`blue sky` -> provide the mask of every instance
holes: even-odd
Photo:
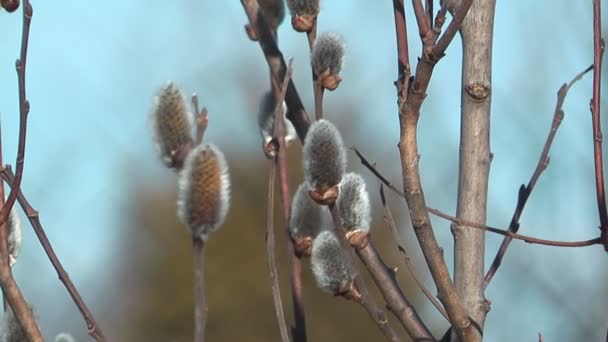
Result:
[[[114,240],[120,237],[121,210],[128,198],[123,174],[129,165],[143,178],[168,177],[155,155],[150,137],[148,117],[153,95],[165,80],[174,80],[188,93],[197,92],[209,110],[213,124],[206,135],[232,153],[250,153],[259,149],[258,134],[252,126],[250,108],[259,94],[245,94],[244,78],[264,79],[266,71],[260,48],[246,39],[243,29],[246,18],[239,1],[172,1],[144,0],[88,2],[69,0],[61,2],[33,1],[34,7],[27,76],[31,110],[23,190],[39,212],[47,233],[73,279],[88,298],[99,296],[98,272],[109,262]],[[492,149],[495,155],[491,172],[488,223],[497,226],[507,226],[519,186],[530,178],[549,126],[558,87],[592,62],[591,2],[560,1],[498,2],[495,26],[492,129]],[[383,163],[390,179],[399,180],[396,144],[398,133],[395,98],[396,58],[391,2],[324,1],[319,22],[320,30],[341,33],[348,47],[341,88],[326,97],[327,112],[346,104],[354,108],[353,131],[344,133],[347,145],[357,145]],[[598,224],[594,193],[590,116],[588,109],[592,77],[587,77],[573,88],[564,106],[566,117],[554,145],[550,167],[540,180],[523,217],[522,232],[545,238],[572,240],[593,238]],[[515,243],[509,253],[526,256],[528,263],[507,262],[486,296],[494,302],[487,324],[487,339],[506,322],[509,327],[522,322],[522,316],[510,314],[519,305],[528,305],[525,321],[535,321],[512,333],[529,340],[540,330],[552,341],[552,332],[563,323],[560,314],[546,316],[548,307],[533,289],[515,291],[508,280],[526,270],[551,278],[571,273],[559,281],[565,288],[594,283],[594,268],[607,257],[601,249],[570,250],[531,246]],[[420,126],[421,168],[429,204],[453,212],[455,207],[459,117],[460,43],[458,36],[436,69],[423,110]],[[18,55],[21,26],[20,15],[1,12],[0,97],[4,159],[14,161],[18,126],[16,75],[13,62]],[[28,297],[40,299],[40,317],[49,334],[60,331],[46,306],[63,305],[67,299],[33,234],[27,231],[24,238],[23,255],[15,269]],[[306,39],[283,24],[280,34],[284,56],[295,56],[294,78],[309,110],[312,106]],[[412,13],[408,7],[411,61],[421,50]],[[445,222],[435,221],[441,244],[451,246],[451,236]],[[490,258],[501,239],[489,236],[487,250]],[[604,100],[602,113],[605,124],[607,104]]]

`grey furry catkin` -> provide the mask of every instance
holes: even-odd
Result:
[[[76,340],[71,334],[67,333],[59,333],[55,338],[55,342],[76,342]]]
[[[295,192],[292,203],[289,225],[289,231],[292,238],[295,239],[306,237],[315,238],[321,230],[322,222],[322,209],[324,209],[311,199],[308,193],[309,187],[307,183],[302,183]]]
[[[213,145],[200,145],[191,151],[185,162],[179,181],[178,206],[178,216],[191,232],[192,236],[207,241],[209,233],[218,229],[225,219],[229,208],[230,198],[230,183],[227,163],[222,152]]]
[[[347,284],[352,283],[357,274],[353,267],[350,263],[338,239],[333,231],[323,231],[318,234],[313,243],[311,258],[311,268],[317,284],[320,288],[333,294],[337,294],[341,292],[343,288],[347,287]]]
[[[11,308],[9,306],[4,313],[0,322],[0,342],[24,342],[28,341],[25,331],[21,327],[16,318]]]
[[[159,155],[166,166],[180,168],[187,153],[193,144],[192,129],[193,131],[193,117],[187,108],[185,99],[180,89],[173,82],[168,82],[160,91],[154,100],[153,108],[151,112],[151,120],[153,132],[153,136]]]
[[[353,173],[347,173],[343,177],[339,187],[339,195],[337,201],[338,207],[344,228],[350,230],[359,229],[367,232],[370,230],[371,216],[371,212],[369,196],[364,179],[359,174]]]
[[[287,0],[287,5],[293,17],[294,16],[314,16],[318,15],[319,11],[320,11],[319,0]]]
[[[261,97],[258,114],[258,125],[265,144],[268,144],[272,139],[274,134],[275,106],[274,96],[272,91],[268,91]],[[291,121],[286,118],[286,113],[287,107],[284,101],[281,108],[285,126],[285,140],[287,144],[292,141],[297,137],[295,129]]]
[[[20,252],[22,239],[21,222],[16,210],[12,208],[7,221],[8,225],[8,244],[9,260],[9,264],[11,267],[15,264]]]
[[[311,53],[311,63],[313,71],[317,77],[332,75],[338,75],[342,69],[345,50],[345,46],[341,37],[337,34],[325,32],[319,35],[315,41]]]
[[[310,127],[305,139],[303,150],[303,160],[305,177],[310,186],[315,190],[324,191],[339,184],[345,171],[347,162],[346,151],[342,138],[337,128],[330,122],[324,119],[322,119],[313,123]]]

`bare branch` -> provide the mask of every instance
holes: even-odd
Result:
[[[605,46],[605,43],[601,36],[601,0],[593,0],[593,4],[594,60],[593,85],[593,96],[591,100],[591,107],[593,128],[594,150],[595,176],[597,201],[600,223],[601,234],[605,250],[608,251],[608,212],[605,195],[604,178],[603,168],[602,137],[600,117],[600,101],[601,91],[600,87],[601,81],[602,58]]]
[[[195,287],[195,298],[194,321],[194,342],[204,342],[205,338],[205,331],[208,313],[208,308],[205,294],[204,279],[204,248],[205,244],[204,240],[193,234],[192,238],[193,246],[194,263]]]
[[[393,234],[393,238],[396,244],[398,249],[403,256],[407,267],[410,273],[424,294],[440,313],[449,321],[447,314],[442,306],[424,283],[422,279],[415,269],[410,257],[401,241],[397,227],[394,219],[386,200],[382,183],[379,190],[381,201],[384,211],[385,222],[389,225]]]
[[[597,238],[586,240],[570,242],[566,241],[558,241],[541,239],[519,234],[514,233],[510,231],[492,227],[482,224],[461,219],[458,218],[445,213],[439,210],[428,207],[428,211],[436,216],[441,217],[459,225],[487,231],[527,242],[527,243],[559,247],[586,247],[601,243],[601,239]]]
[[[558,129],[564,117],[564,113],[562,107],[570,87],[584,76],[588,72],[593,69],[592,65],[578,74],[568,83],[561,86],[557,94],[557,100],[550,130],[537,165],[529,181],[527,186],[522,185],[519,190],[518,198],[515,210],[512,217],[508,230],[512,232],[517,233],[519,229],[519,222],[526,204],[538,180],[543,172],[549,164],[549,153],[554,139]],[[499,249],[491,265],[484,278],[485,285],[486,289],[493,277],[500,266],[509,245],[512,239],[506,236],[503,240]]]
[[[199,110],[199,101],[198,97],[195,93],[192,97],[192,103],[195,115],[196,129],[196,137],[194,143],[196,145],[200,144],[203,140],[204,134],[208,125],[208,112],[206,107],[203,107],[202,110]]]
[[[107,341],[99,326],[96,322],[92,314],[72,282],[68,274],[63,267],[47,237],[39,218],[38,212],[31,206],[21,191],[19,190],[17,194],[17,199],[20,205],[26,214],[44,250],[57,273],[59,279],[63,283],[82,315],[87,325],[88,333],[97,341]],[[0,172],[3,180],[10,184],[14,184],[15,176],[8,165]]]

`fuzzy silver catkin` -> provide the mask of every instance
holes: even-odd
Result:
[[[320,8],[319,3],[321,2],[318,0],[287,0],[287,5],[292,15],[307,16],[314,16],[318,15]]]
[[[318,234],[313,243],[311,258],[311,268],[317,284],[320,288],[333,294],[338,293],[340,289],[343,285],[353,281],[357,274],[354,268],[350,263],[338,239],[333,231],[326,230]]]
[[[371,216],[371,210],[369,196],[364,179],[358,174],[354,173],[347,173],[343,177],[339,187],[339,194],[337,203],[344,228],[348,230],[359,229],[367,232],[370,230]]]
[[[258,115],[258,125],[265,144],[271,141],[274,134],[275,108],[275,103],[272,91],[268,91],[261,97]],[[286,130],[285,131],[285,140],[287,144],[292,141],[297,137],[295,129],[291,121],[286,118],[287,105],[283,101],[282,108],[282,113]]]
[[[71,334],[67,333],[59,333],[55,338],[55,342],[76,342],[76,340]]]
[[[4,313],[0,322],[0,342],[19,342],[28,341],[25,331],[22,329],[15,316],[12,309],[9,306]]]
[[[309,195],[309,188],[308,184],[304,182],[299,186],[294,195],[292,203],[289,225],[289,231],[292,238],[295,239],[305,237],[315,238],[321,230],[322,222],[322,208],[317,203],[313,201]]]
[[[179,180],[178,207],[178,216],[191,232],[196,237],[206,241],[210,233],[218,229],[224,221],[229,208],[230,198],[230,184],[228,167],[223,153],[213,145],[200,145],[192,150],[187,158]]]
[[[185,99],[180,89],[173,82],[168,82],[160,91],[154,100],[153,108],[151,112],[151,121],[154,141],[162,161],[169,167],[173,167],[174,159],[174,155],[181,150],[193,144],[192,130],[193,128],[193,115],[188,111]]]
[[[285,15],[285,5],[283,0],[258,0],[261,10],[258,15],[261,15],[262,11],[268,23],[272,30],[276,30],[281,23],[284,19]]]
[[[20,252],[22,239],[21,221],[19,217],[15,208],[12,208],[7,221],[8,225],[8,242],[9,260],[9,264],[11,267],[15,264]]]
[[[342,138],[337,128],[330,122],[324,119],[322,119],[313,123],[310,127],[305,139],[303,150],[303,160],[305,177],[310,186],[314,189],[323,191],[339,184],[345,171],[347,162],[346,151]]]
[[[316,39],[311,52],[311,63],[313,71],[317,77],[318,77],[327,72],[335,75],[339,74],[342,69],[345,50],[345,46],[342,39],[339,35],[332,33],[322,33]]]

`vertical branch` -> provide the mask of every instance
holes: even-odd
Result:
[[[205,244],[203,240],[193,235],[193,244],[195,287],[195,301],[194,324],[194,342],[203,342],[205,338],[205,332],[208,310],[204,287],[204,246]]]
[[[279,326],[281,336],[283,342],[289,342],[289,337],[285,320],[283,305],[281,300],[275,256],[275,242],[273,221],[274,211],[274,184],[276,169],[278,168],[282,191],[285,223],[289,221],[289,198],[289,191],[287,187],[287,173],[285,157],[286,148],[285,137],[285,130],[284,114],[282,109],[282,105],[285,95],[288,83],[291,77],[292,69],[292,60],[290,60],[283,82],[280,88],[276,86],[272,87],[280,89],[275,105],[274,118],[274,138],[276,143],[278,143],[278,155],[272,162],[273,166],[269,177],[268,210],[268,222],[266,234],[268,260],[270,272],[275,309]],[[279,162],[282,154],[283,160]]]
[[[4,224],[7,220],[11,209],[17,197],[20,187],[23,174],[25,153],[27,126],[27,118],[29,113],[30,107],[26,94],[26,80],[25,78],[30,26],[33,13],[33,10],[29,0],[25,0],[22,5],[23,9],[23,24],[21,42],[20,56],[16,63],[16,68],[18,79],[19,107],[19,129],[18,148],[16,162],[16,170],[14,183],[11,186],[11,190],[5,204],[0,211],[0,225]]]
[[[398,61],[398,81],[395,82],[399,96],[404,102],[407,98],[407,94],[409,87],[409,80],[411,73],[409,58],[408,44],[406,22],[404,4],[404,0],[393,0],[393,8],[397,43]]]
[[[404,84],[399,84],[398,89],[408,89],[407,99],[398,93],[400,136],[399,144],[404,193],[411,218],[413,228],[438,291],[438,295],[444,306],[454,330],[463,341],[472,341],[475,337],[474,328],[454,288],[443,254],[443,250],[438,244],[433,231],[422,188],[418,163],[419,159],[417,140],[417,126],[420,115],[420,109],[425,97],[435,63],[442,57],[447,46],[451,41],[472,4],[472,0],[463,0],[448,27],[434,47],[425,48],[416,68],[416,74],[408,88],[404,88]],[[421,28],[426,29],[422,24],[427,20],[423,13],[417,13],[416,17]],[[398,39],[401,32],[397,31]],[[423,40],[423,44],[428,43]]]
[[[491,80],[493,29],[495,0],[482,1],[476,0],[471,7],[460,28],[463,50],[460,141],[459,158],[459,172],[457,214],[458,218],[483,224],[486,220],[487,197],[488,183],[491,159],[490,144]],[[454,254],[454,281],[457,292],[469,316],[479,329],[475,331],[475,340],[481,341],[486,314],[489,310],[489,304],[484,295],[484,263],[485,231],[453,224],[452,231],[455,243]]]
[[[600,0],[593,0],[593,4],[594,60],[593,85],[593,96],[591,102],[592,121],[593,127],[594,149],[595,176],[596,186],[597,202],[600,220],[601,234],[605,250],[608,251],[608,214],[606,204],[604,181],[602,153],[602,137],[600,117],[601,76],[602,58],[605,44],[601,37],[601,4]]]

